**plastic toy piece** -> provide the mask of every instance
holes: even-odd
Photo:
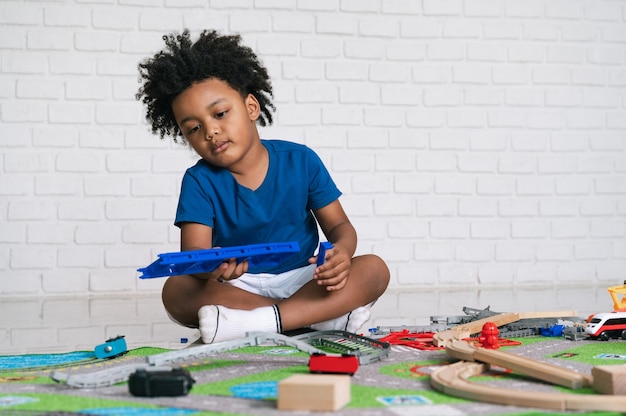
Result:
[[[407,328],[397,332],[392,332],[385,336],[379,339],[379,341],[388,343],[394,345],[400,345],[415,348],[421,350],[441,350],[446,347],[440,347],[433,345],[434,332],[411,332]]]
[[[105,343],[95,346],[94,353],[97,359],[109,359],[117,357],[127,353],[127,345],[124,336],[117,336],[117,337],[108,339]]]
[[[335,330],[329,331],[318,331],[304,334],[293,337],[296,340],[302,341],[313,346],[326,353],[332,353],[357,356],[360,364],[365,365],[379,360],[389,355],[390,344],[359,335],[350,332]]]
[[[89,373],[68,374],[54,369],[49,376],[56,382],[63,382],[70,386],[78,388],[94,388],[105,387],[126,381],[133,372],[139,369],[151,369],[172,370],[167,366],[182,361],[204,359],[216,353],[249,346],[257,346],[269,341],[277,345],[284,345],[291,346],[309,354],[318,353],[332,355],[332,352],[325,351],[317,347],[330,348],[341,353],[351,354],[357,356],[360,364],[366,364],[380,359],[389,353],[389,344],[373,340],[343,331],[317,331],[295,337],[289,337],[281,334],[256,332],[249,333],[246,338],[212,344],[201,345],[181,350],[167,352],[146,357],[146,362],[108,368]]]
[[[482,348],[499,349],[499,339],[498,337],[499,331],[495,323],[491,322],[487,322],[482,326],[481,334],[478,340]]]
[[[620,286],[612,286],[608,288],[609,293],[613,301],[614,311],[626,312],[626,281],[624,281],[624,285]],[[622,296],[621,301],[618,296],[620,293]]]
[[[329,242],[321,242],[319,246],[317,261],[317,266],[324,264],[326,251],[333,248],[334,246]]]
[[[351,394],[350,387],[351,381],[349,376],[345,375],[335,375],[297,374],[283,380],[278,383],[278,390],[277,409],[282,410],[334,411],[339,410],[349,403],[351,399]]]
[[[195,382],[188,371],[181,368],[176,368],[168,370],[164,370],[149,368],[137,369],[137,370],[129,376],[129,391],[133,396],[148,397],[171,396],[183,396],[188,394]]]
[[[603,341],[607,341],[611,338],[620,338],[626,340],[626,312],[610,312],[608,313],[599,313],[592,316],[585,328],[585,333],[592,339],[599,339]]]
[[[359,361],[357,357],[353,355],[332,356],[325,354],[315,353],[311,355],[309,362],[309,371],[312,373],[343,374],[354,375],[359,367]]]
[[[248,260],[250,266],[266,266],[270,267],[276,265],[300,250],[297,242],[258,244],[232,247],[167,253],[159,254],[158,259],[146,267],[136,270],[142,273],[139,277],[143,279],[177,275],[191,274],[214,271],[222,262],[235,257],[238,263]]]

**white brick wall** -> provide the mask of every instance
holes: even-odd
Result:
[[[33,296],[157,293],[163,280],[140,281],[134,269],[150,264],[158,253],[178,250],[178,233],[172,224],[181,174],[196,159],[190,149],[152,136],[143,119],[143,108],[135,99],[138,62],[161,48],[163,32],[209,28],[240,33],[271,70],[278,110],[275,125],[261,130],[264,137],[289,139],[309,145],[320,153],[345,194],[342,200],[360,233],[359,252],[376,252],[388,260],[394,287],[554,284],[611,282],[619,285],[626,274],[626,0],[422,0],[325,0],[203,1],[144,0],[94,1],[0,0],[0,295]]]

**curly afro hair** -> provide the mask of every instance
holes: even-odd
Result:
[[[172,111],[171,104],[174,98],[194,83],[213,78],[223,80],[245,98],[248,94],[253,94],[260,103],[261,111],[258,121],[262,127],[272,123],[272,112],[276,109],[270,100],[273,96],[271,83],[266,69],[249,47],[241,45],[241,35],[220,35],[215,31],[203,31],[196,42],[192,42],[189,31],[185,30],[180,34],[172,34],[163,36],[166,45],[165,49],[139,64],[140,79],[143,83],[136,95],[137,100],[141,100],[146,107],[146,117],[152,127],[152,132],[160,135],[161,140],[166,135],[172,136],[174,141],[183,136],[176,122]]]

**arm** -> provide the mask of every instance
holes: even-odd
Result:
[[[189,222],[181,224],[181,251],[188,251],[193,250],[208,249],[212,248],[212,228],[202,224]],[[218,266],[214,271],[192,275],[196,278],[206,280],[228,280],[235,279],[247,272],[248,266],[247,260],[237,264],[236,259],[231,259]]]
[[[338,199],[324,207],[314,211],[315,216],[325,236],[333,244],[334,248],[328,251],[326,255],[326,262],[316,269],[314,277],[320,285],[326,286],[329,291],[342,289],[345,285],[349,276],[351,264],[351,260],[356,250],[357,240],[356,231],[350,222],[341,205]],[[315,263],[317,258],[311,258],[310,262]]]

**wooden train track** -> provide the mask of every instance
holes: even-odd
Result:
[[[462,340],[480,332],[485,322],[494,322],[498,327],[522,319],[530,318],[575,316],[575,311],[559,311],[554,312],[506,313],[475,321],[435,334],[433,343],[438,346],[445,346],[447,354],[461,361],[436,370],[431,376],[431,384],[434,389],[449,395],[462,398],[493,403],[555,410],[622,411],[626,410],[626,396],[620,396],[604,394],[588,394],[552,393],[532,391],[521,391],[469,382],[470,377],[479,375],[489,370],[490,366],[497,365],[542,381],[574,389],[591,386],[597,391],[603,391],[595,385],[592,376],[503,351],[475,347]]]

